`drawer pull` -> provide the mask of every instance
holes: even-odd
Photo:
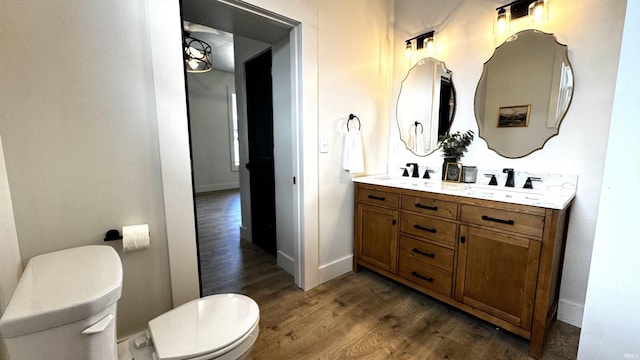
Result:
[[[372,195],[368,195],[368,198],[375,200],[384,201],[385,199],[385,197],[381,197]]]
[[[495,222],[508,225],[514,225],[514,220],[506,220],[494,218],[484,215],[480,218],[482,218],[482,220]]]
[[[419,278],[432,283],[435,280],[431,277],[426,277],[420,274],[415,271],[412,271],[412,275]]]
[[[424,227],[418,224],[415,224],[414,227],[416,229],[432,233],[436,233],[437,230],[436,229]]]
[[[423,205],[419,203],[417,203],[416,202],[415,207],[422,209],[430,210],[435,211],[439,210],[437,206],[431,206]]]
[[[416,248],[413,248],[412,252],[431,258],[435,258],[436,254],[432,253],[428,253],[420,250]]]

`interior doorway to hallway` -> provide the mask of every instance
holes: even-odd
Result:
[[[293,275],[297,256],[295,249],[297,218],[293,179],[293,167],[296,151],[295,137],[291,107],[293,103],[291,81],[291,54],[289,34],[293,26],[274,26],[273,22],[266,21],[261,24],[252,23],[242,28],[234,28],[234,46],[240,44],[235,50],[236,72],[236,90],[239,110],[238,133],[240,140],[240,192],[242,217],[241,232],[242,237],[260,244],[277,258],[278,264]],[[244,88],[245,79],[251,80],[245,73],[244,61],[256,56],[257,42],[270,48],[274,44],[276,51],[270,55],[275,59],[286,59],[284,69],[281,65],[282,61],[276,60],[278,64],[274,70],[276,81],[273,86],[279,89],[278,93],[281,98],[285,94],[287,99],[278,98],[279,108],[274,109],[276,121],[271,136],[262,128],[257,128],[258,140],[264,140],[268,147],[279,154],[270,160],[271,164],[273,181],[265,181],[262,169],[270,167],[261,165],[262,153],[255,157],[250,149],[251,137],[250,111],[249,101],[251,90]],[[229,7],[214,1],[206,4],[193,0],[183,2],[183,10],[184,20],[214,28],[219,24],[220,7]],[[283,226],[275,227],[275,220],[281,213],[286,220]],[[264,95],[264,89],[257,92]],[[277,142],[274,150],[274,136]],[[259,150],[265,146],[258,145]],[[243,33],[239,37],[236,32]],[[266,234],[267,241],[262,238]],[[258,83],[265,83],[262,79]]]

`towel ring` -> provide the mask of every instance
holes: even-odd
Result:
[[[347,122],[347,130],[350,131],[349,126],[349,122],[354,119],[356,119],[358,124],[358,132],[361,128],[361,124],[360,120],[356,115],[352,114],[350,114],[348,119]]]

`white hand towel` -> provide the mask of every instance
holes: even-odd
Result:
[[[348,146],[349,168],[350,174],[364,173],[364,161],[361,134],[359,130],[351,130],[348,134]]]
[[[420,155],[424,154],[425,150],[424,141],[424,133],[419,133],[417,134],[416,134],[414,143],[415,147],[414,151],[415,153]]]
[[[349,132],[344,130],[343,134],[342,155],[342,167],[345,171],[349,171],[350,167],[349,148]]]

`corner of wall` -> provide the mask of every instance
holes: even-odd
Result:
[[[3,313],[9,302],[20,278],[22,270],[21,257],[19,247],[11,197],[2,144],[2,140],[0,137],[0,247],[2,250],[0,253],[0,315]],[[2,350],[0,347],[0,356]]]

